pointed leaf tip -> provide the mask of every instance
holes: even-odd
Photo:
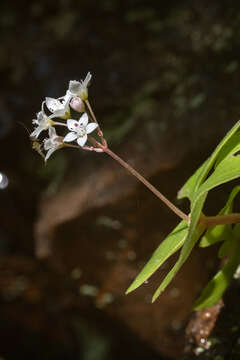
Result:
[[[133,291],[143,284],[168,258],[176,252],[183,246],[188,230],[188,226],[185,221],[181,221],[173,231],[161,242],[159,246],[155,251],[150,259],[140,272],[136,278],[126,291],[126,295],[127,294]]]

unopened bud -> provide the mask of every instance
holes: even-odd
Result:
[[[78,97],[75,97],[71,100],[70,105],[72,108],[74,110],[78,112],[84,112],[85,110],[85,106],[83,101]]]

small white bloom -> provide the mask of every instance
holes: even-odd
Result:
[[[71,99],[72,95],[69,90],[68,90],[65,96],[61,97],[57,99],[46,97],[46,101],[45,102],[48,109],[54,116],[55,117],[68,118],[70,114],[69,103]]]
[[[84,101],[88,99],[88,89],[89,83],[92,77],[91,73],[89,72],[88,72],[86,77],[85,80],[80,80],[80,82],[75,80],[69,82],[69,90],[73,96],[77,96]]]
[[[46,130],[54,124],[53,120],[51,120],[51,116],[49,117],[43,112],[45,111],[41,111],[37,113],[37,119],[34,119],[32,122],[33,124],[38,125],[30,135],[32,137],[33,137],[37,138],[43,130]]]
[[[66,135],[63,140],[65,142],[70,142],[76,140],[77,140],[78,145],[82,147],[86,144],[87,140],[87,135],[94,131],[98,126],[96,123],[88,123],[88,117],[87,113],[85,113],[80,117],[79,121],[74,120],[72,119],[68,119],[67,122],[67,126],[70,131],[71,129],[71,132]]]
[[[55,151],[63,146],[63,143],[62,138],[57,135],[54,127],[50,127],[49,130],[49,138],[44,140],[44,148],[47,152],[47,153],[45,157],[45,161],[47,161],[54,151]]]

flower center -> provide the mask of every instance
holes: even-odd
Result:
[[[86,128],[82,126],[79,126],[78,130],[77,131],[78,136],[81,137],[85,136],[86,134]]]

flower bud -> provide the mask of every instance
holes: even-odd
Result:
[[[83,101],[78,97],[75,97],[71,100],[70,105],[72,108],[74,110],[78,112],[84,112],[85,110],[85,106]]]

